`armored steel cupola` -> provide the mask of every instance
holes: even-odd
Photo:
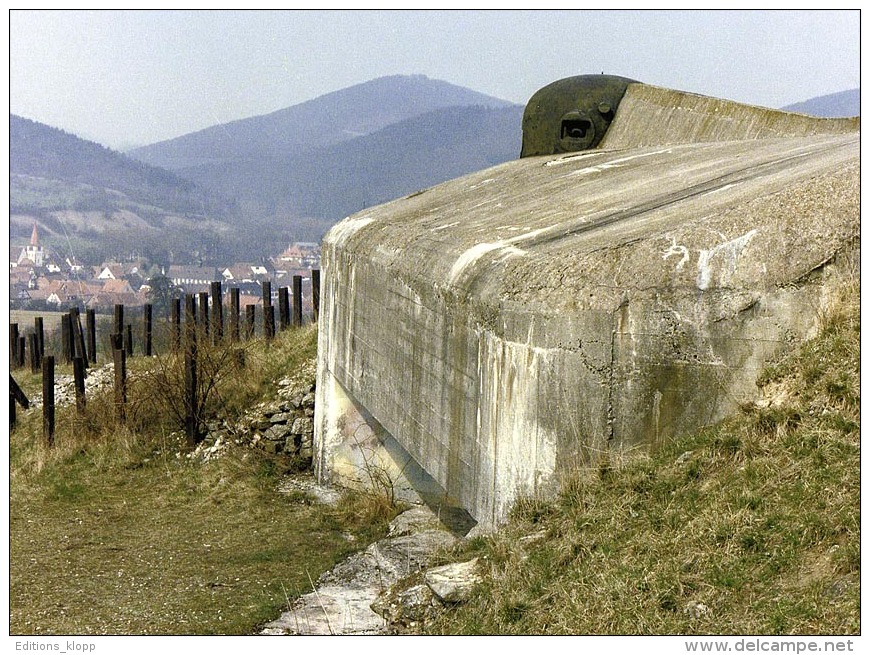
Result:
[[[552,83],[537,91],[528,102],[523,116],[523,137],[520,157],[578,151],[596,147],[602,139],[615,115],[618,106],[629,84],[637,81],[628,78],[608,75],[584,75],[566,78]]]

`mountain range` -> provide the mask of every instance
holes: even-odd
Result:
[[[380,78],[320,96],[314,99],[271,113],[218,125],[176,138],[128,151],[128,155],[143,162],[171,170],[218,164],[254,158],[281,158],[312,150],[319,150],[375,132],[390,125],[446,107],[466,106],[505,107],[511,103],[422,75],[401,76],[395,75]]]
[[[396,76],[375,79],[267,115],[241,120],[131,151],[127,154],[145,163],[166,168],[206,189],[232,197],[238,203],[244,222],[261,227],[290,222],[299,240],[318,240],[328,227],[350,213],[518,156],[521,142],[521,106],[422,75]]]
[[[308,226],[299,236],[309,240],[318,239],[329,226],[345,216],[360,210],[476,170],[517,158],[521,139],[520,128],[523,108],[519,106],[492,108],[476,105],[446,107],[394,123],[372,133],[320,148],[311,148],[279,156],[246,157],[217,164],[208,164],[176,170],[177,174],[206,188],[233,196],[250,221],[262,217],[269,221],[294,220]]]
[[[293,240],[314,241],[344,215],[519,156],[523,106],[420,75],[383,77],[322,96],[270,114],[234,121],[140,148],[122,154],[21,117],[10,116],[10,236],[24,238],[37,220],[46,236],[76,247],[79,259],[121,256],[133,246],[139,255],[169,261],[253,259]],[[850,91],[793,105],[788,109],[825,116],[824,111],[847,111],[859,94]]]

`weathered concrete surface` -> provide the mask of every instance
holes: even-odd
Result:
[[[617,149],[683,143],[693,143],[850,133],[859,130],[860,118],[823,119],[792,112],[786,112],[643,84],[635,83],[628,86],[613,122],[600,145],[602,149]]]
[[[810,334],[840,269],[857,250],[859,227],[859,136],[852,134],[679,144],[529,158],[504,164],[354,215],[334,227],[324,240],[315,450],[316,473],[325,482],[343,467],[337,454],[353,445],[361,421],[394,438],[446,492],[485,526],[501,521],[518,494],[553,493],[562,472],[626,449],[661,442],[722,418],[756,394],[754,382],[762,363],[786,343]]]

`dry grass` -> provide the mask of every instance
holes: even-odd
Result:
[[[85,455],[56,469],[64,474],[41,474],[30,489],[16,489],[10,507],[10,631],[19,634],[251,634],[259,624],[277,617],[285,603],[284,589],[292,597],[309,591],[309,581],[377,534],[372,525],[309,503],[303,496],[285,497],[275,491],[277,480],[275,463],[248,453],[232,453],[206,465],[172,462],[166,456],[94,473]]]
[[[848,286],[818,336],[768,369],[760,382],[778,401],[746,407],[740,416],[643,459],[580,475],[565,483],[560,497],[550,502],[529,500],[519,505],[507,529],[493,536],[471,540],[456,557],[480,556],[486,562],[486,582],[474,601],[445,615],[427,630],[433,633],[484,634],[855,634],[860,632],[860,379],[859,284]]]
[[[290,598],[310,591],[310,581],[355,550],[381,536],[394,510],[363,496],[346,498],[337,509],[312,504],[304,494],[280,494],[276,486],[292,463],[240,445],[208,463],[187,458],[182,436],[173,429],[171,417],[142,414],[126,426],[115,426],[111,397],[89,396],[86,416],[77,418],[73,407],[58,412],[56,446],[50,450],[42,443],[40,411],[25,412],[10,442],[10,633],[14,634],[252,634],[261,623],[277,618]],[[254,343],[248,347],[246,376],[230,380],[217,393],[219,411],[229,414],[273,392],[272,381],[290,371],[303,371],[299,384],[312,382],[316,332],[311,328],[281,334],[272,344]],[[131,398],[133,406],[150,393],[145,372],[153,362],[131,359]]]

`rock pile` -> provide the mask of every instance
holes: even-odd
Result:
[[[99,391],[112,389],[114,384],[114,366],[110,363],[97,368],[88,370],[85,379],[85,393],[86,397]],[[72,375],[61,374],[55,376],[55,387],[54,391],[56,407],[62,407],[74,404],[76,400],[75,393],[74,379]],[[42,408],[42,395],[41,391],[33,394],[29,399],[31,409]]]
[[[482,579],[478,571],[478,558],[469,561],[449,564],[428,569],[418,574],[408,576],[380,594],[370,607],[374,612],[383,617],[387,625],[381,632],[399,634],[409,630],[413,632],[415,628],[433,619],[448,606],[467,602],[481,583]]]
[[[278,381],[277,400],[258,404],[246,412],[236,421],[211,421],[206,424],[207,432],[202,441],[188,456],[206,461],[221,454],[232,443],[259,448],[270,454],[283,454],[310,462],[313,452],[315,386],[310,384],[300,387],[287,377]]]

